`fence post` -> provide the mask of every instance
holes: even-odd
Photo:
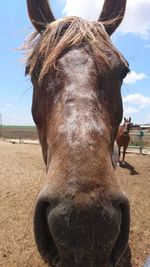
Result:
[[[4,137],[3,136],[3,132],[1,131],[3,131],[2,120],[2,112],[0,115],[0,138]]]
[[[142,154],[143,144],[142,140],[142,136],[139,136],[140,140],[140,149],[139,147],[140,151],[140,156]]]
[[[5,141],[5,129],[3,127],[2,133],[3,137],[3,141]]]
[[[143,140],[142,139],[144,135],[144,133],[141,129],[140,131],[139,134],[140,144],[140,148],[139,146],[140,152],[140,156],[142,154],[143,146]]]
[[[19,142],[21,145],[22,141],[22,134],[21,127],[19,131],[20,135],[20,137],[19,140],[20,138]]]

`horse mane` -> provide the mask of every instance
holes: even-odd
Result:
[[[106,51],[113,50],[121,61],[125,62],[123,57],[117,50],[113,45],[110,40],[109,36],[105,30],[103,24],[100,22],[90,22],[78,17],[67,17],[63,19],[55,21],[49,24],[47,24],[47,28],[43,34],[39,34],[38,32],[34,32],[27,40],[23,48],[28,51],[26,58],[26,74],[33,76],[34,72],[38,72],[38,82],[41,83],[44,77],[50,69],[55,68],[56,62],[60,55],[67,49],[73,47],[78,47],[85,43],[89,43],[94,58],[101,58],[105,64],[110,66],[108,57]]]

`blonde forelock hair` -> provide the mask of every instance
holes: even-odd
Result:
[[[109,64],[108,59],[104,52],[101,48],[100,43],[104,43],[108,50],[113,50],[121,60],[123,60],[120,53],[115,48],[111,42],[109,37],[104,28],[101,22],[90,22],[78,17],[67,17],[61,20],[58,20],[47,25],[47,27],[44,33],[40,34],[36,32],[31,35],[27,40],[25,44],[24,49],[28,51],[26,57],[27,73],[32,76],[36,68],[40,69],[38,76],[38,82],[41,83],[43,79],[50,69],[55,68],[56,62],[61,53],[65,50],[74,46],[77,47],[84,43],[89,43],[94,56],[94,51],[98,51],[99,57],[107,64]]]

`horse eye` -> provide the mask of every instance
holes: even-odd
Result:
[[[125,66],[122,70],[120,74],[120,80],[123,80],[127,75],[130,71],[130,70],[128,66]]]

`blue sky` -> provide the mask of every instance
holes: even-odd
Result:
[[[12,1],[1,1],[0,7],[0,23],[1,27],[0,44],[0,112],[3,116],[3,124],[8,125],[32,125],[33,123],[31,113],[32,87],[29,78],[24,76],[24,65],[22,61],[24,52],[15,50],[20,47],[28,34],[33,31],[33,29],[27,15],[26,4],[26,0],[14,0]],[[128,0],[126,16],[122,25],[112,37],[113,42],[124,55],[130,64],[131,72],[125,80],[122,88],[122,92],[124,107],[124,116],[131,116],[134,123],[150,123],[150,14],[150,0]],[[100,12],[104,0],[50,0],[56,19],[68,15],[77,15],[92,20],[96,20]]]

